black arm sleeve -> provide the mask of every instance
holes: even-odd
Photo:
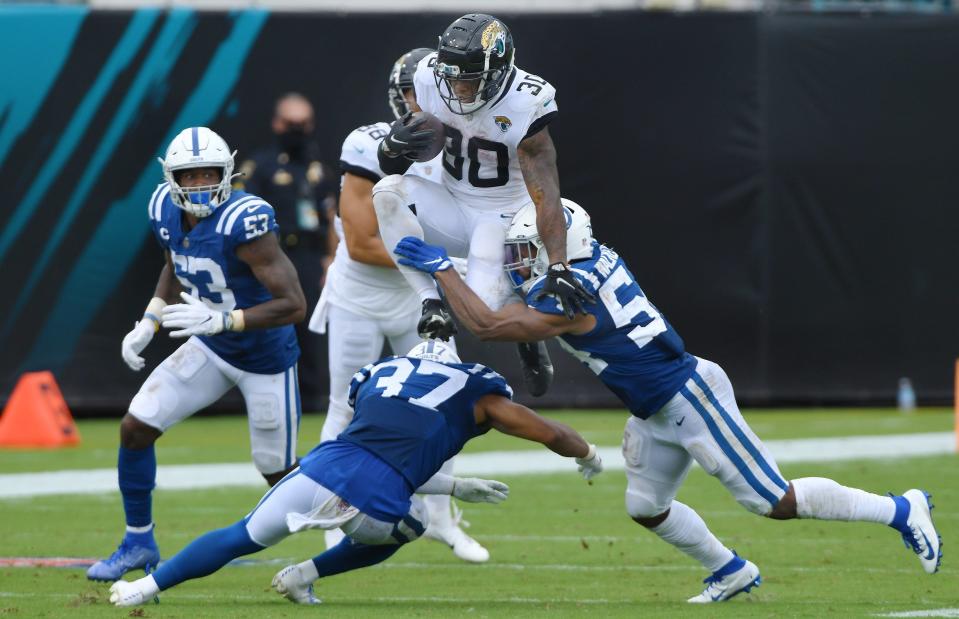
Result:
[[[414,162],[405,156],[391,157],[386,155],[381,147],[377,147],[377,152],[378,162],[381,169],[385,175],[398,174],[404,174],[411,166]]]

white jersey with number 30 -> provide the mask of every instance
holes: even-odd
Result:
[[[517,147],[523,139],[543,129],[556,114],[555,88],[543,79],[515,67],[493,100],[474,113],[465,115],[454,114],[441,99],[433,74],[437,53],[431,53],[420,62],[414,76],[414,85],[418,106],[437,117],[446,125],[446,150],[441,154],[443,161],[443,184],[457,200],[473,208],[486,211],[514,212],[531,201],[518,161]]]

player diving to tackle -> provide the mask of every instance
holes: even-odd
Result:
[[[421,129],[423,120],[404,117],[394,122],[377,152],[381,169],[390,175],[377,183],[372,194],[381,237],[388,248],[406,236],[415,236],[446,247],[451,255],[468,258],[467,283],[492,308],[517,300],[502,271],[503,240],[510,217],[525,205],[533,203],[550,265],[541,292],[558,298],[570,319],[589,296],[568,268],[555,148],[547,126],[557,116],[556,89],[545,80],[514,66],[515,49],[512,35],[503,22],[489,15],[467,14],[454,21],[440,36],[437,52],[424,57],[416,68],[413,83],[419,108],[438,117],[446,127],[441,186],[404,173],[421,151],[428,150],[434,139],[433,131]],[[400,264],[400,271],[423,302],[423,314],[418,326],[420,336],[447,339],[454,331],[454,323],[443,305],[433,280]],[[527,388],[534,396],[546,393],[554,372],[544,343],[519,344],[519,352]]]
[[[335,225],[340,241],[319,302],[310,321],[310,329],[319,333],[328,333],[330,386],[329,409],[322,429],[321,440],[332,440],[348,425],[353,413],[346,401],[352,375],[360,368],[379,359],[385,338],[395,352],[407,351],[422,340],[416,331],[422,302],[397,269],[393,259],[380,238],[372,198],[372,187],[385,175],[379,166],[376,154],[379,144],[389,131],[389,123],[381,122],[356,128],[344,141],[340,157],[341,191]],[[485,562],[490,553],[462,530],[460,515],[448,495],[426,495],[424,499],[431,523],[424,536],[449,545],[456,556],[466,561]],[[419,47],[404,54],[391,67],[388,83],[389,103],[395,117],[400,118],[410,111],[418,111],[413,88],[413,73],[419,61],[434,50]],[[441,182],[442,167],[438,157],[430,162],[413,164],[407,173],[434,182]],[[328,549],[340,542],[344,535],[338,528],[325,532]],[[441,473],[452,474],[453,460],[443,465]]]
[[[292,324],[305,318],[305,302],[295,269],[278,244],[273,208],[259,197],[230,189],[235,156],[221,137],[206,127],[191,127],[180,132],[170,144],[161,163],[166,181],[156,188],[147,208],[152,230],[166,257],[154,294],[142,318],[122,341],[122,358],[136,372],[146,365],[140,354],[161,326],[171,329],[170,337],[189,339],[154,369],[135,396],[121,422],[118,474],[127,527],[117,552],[88,568],[88,579],[114,581],[130,570],[155,568],[160,558],[153,531],[152,496],[156,475],[155,441],[170,427],[221,398],[230,388],[239,387],[247,407],[253,463],[271,486],[294,468],[300,405],[296,367],[299,350]]]
[[[688,602],[703,603],[723,601],[760,583],[759,569],[753,563],[735,555],[712,534],[696,511],[674,499],[694,460],[723,483],[741,505],[752,512],[774,519],[808,518],[882,523],[895,528],[929,574],[937,571],[941,558],[941,539],[934,526],[927,494],[914,488],[899,496],[881,496],[841,485],[830,479],[812,477],[785,481],[772,457],[741,416],[729,379],[719,365],[686,352],[682,339],[656,307],[652,305],[619,255],[593,239],[589,216],[579,205],[564,199],[567,227],[567,251],[573,275],[598,299],[586,305],[587,313],[568,321],[555,300],[538,296],[548,265],[532,208],[524,208],[514,216],[507,237],[505,270],[528,302],[491,310],[449,267],[445,251],[412,237],[402,240],[395,250],[405,264],[432,274],[442,286],[451,307],[464,326],[483,340],[513,341],[557,337],[562,347],[591,369],[608,388],[620,398],[632,414],[626,424],[623,447],[627,478],[626,509],[635,521],[702,564],[710,573],[704,590]]]
[[[119,606],[141,605],[159,592],[187,580],[211,574],[233,559],[273,545],[294,532],[308,528],[341,528],[347,537],[317,557],[282,569],[272,580],[275,590],[297,604],[317,604],[312,588],[314,580],[383,562],[403,545],[419,538],[428,524],[428,514],[416,492],[450,494],[467,501],[500,502],[507,497],[509,487],[497,481],[454,477],[438,472],[444,462],[460,451],[467,441],[492,429],[540,443],[562,456],[573,457],[586,480],[603,471],[597,451],[569,426],[542,417],[511,401],[512,390],[498,373],[480,364],[461,362],[450,346],[438,341],[421,342],[404,357],[392,357],[364,367],[353,377],[348,397],[355,414],[346,430],[334,440],[323,442],[300,461],[300,466],[267,493],[247,516],[232,525],[200,536],[152,574],[133,582],[118,581],[112,585],[110,601]]]

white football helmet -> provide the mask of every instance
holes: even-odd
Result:
[[[534,204],[530,203],[515,213],[511,221],[506,237],[506,255],[504,268],[515,288],[525,294],[529,289],[534,281],[545,274],[549,266],[549,258],[536,226],[536,209]],[[580,205],[563,197],[561,201],[566,220],[566,252],[568,261],[591,257],[593,250],[593,240],[590,216]]]
[[[191,127],[180,132],[169,145],[165,159],[159,159],[165,177],[170,187],[170,198],[176,206],[197,217],[207,217],[219,206],[229,199],[233,176],[235,150],[231,153],[227,144],[218,134],[206,127]],[[176,181],[174,173],[185,169],[214,167],[223,170],[219,184],[186,188],[179,185]]]
[[[430,339],[422,342],[411,349],[405,356],[412,357],[445,363],[462,363],[455,351],[450,345],[442,341]]]

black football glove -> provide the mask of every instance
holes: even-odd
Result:
[[[572,320],[577,312],[586,314],[585,303],[595,303],[595,297],[585,289],[582,285],[574,276],[565,263],[558,262],[550,265],[547,274],[547,278],[541,291],[534,300],[539,301],[544,297],[550,295],[557,297],[567,318]]]
[[[410,159],[415,159],[418,153],[429,149],[433,142],[435,132],[431,129],[416,130],[427,120],[423,117],[412,119],[412,112],[408,112],[404,116],[392,123],[388,134],[381,144],[381,148],[387,156],[394,158],[402,155]]]

